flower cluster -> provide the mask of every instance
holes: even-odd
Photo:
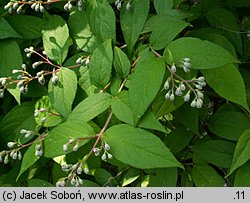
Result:
[[[99,155],[103,148],[104,152],[101,157],[102,160],[105,161],[108,159],[106,158],[111,159],[112,159],[113,155],[108,152],[110,150],[110,146],[106,143],[103,143],[101,147],[97,148],[94,148],[93,151],[95,155],[95,156],[99,156]]]
[[[76,64],[79,64],[87,66],[90,62],[90,56],[85,57],[83,56],[80,57],[76,60]]]
[[[115,3],[116,8],[119,10],[121,9],[122,5],[122,0],[116,0]],[[126,9],[129,10],[130,10],[131,6],[130,1],[128,1],[126,5]]]
[[[171,74],[167,79],[164,85],[164,89],[168,91],[165,96],[166,99],[172,102],[174,101],[176,95],[177,96],[183,96],[183,98],[185,102],[189,102],[191,97],[192,92],[195,96],[190,105],[192,107],[201,108],[203,104],[204,96],[202,92],[203,87],[206,85],[205,78],[202,76],[198,78],[194,78],[191,80],[186,80],[176,74],[177,70],[177,68],[175,64],[173,64],[169,70]],[[188,73],[190,70],[191,66],[190,59],[188,58],[184,58],[183,60],[179,62],[181,68],[183,68],[184,72]]]
[[[56,184],[57,187],[63,187],[65,186],[67,181],[69,181],[71,185],[77,187],[83,184],[83,180],[78,176],[81,175],[83,173],[87,175],[89,174],[89,169],[86,163],[84,162],[76,162],[78,163],[67,165],[69,164],[64,164],[61,166],[62,170],[66,172],[70,172],[68,176],[60,179],[58,181]]]
[[[70,139],[67,143],[63,145],[63,151],[66,152],[68,151],[69,147],[69,145],[74,145],[72,149],[73,151],[77,151],[79,147],[79,140],[77,139]]]
[[[74,0],[69,0],[64,6],[64,10],[69,11],[71,11],[73,7],[72,3],[73,1]],[[77,0],[76,5],[79,11],[82,11],[84,6],[84,0]]]

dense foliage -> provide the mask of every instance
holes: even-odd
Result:
[[[250,68],[250,0],[10,0],[1,0],[0,5],[0,105],[0,186],[171,186],[250,186]]]

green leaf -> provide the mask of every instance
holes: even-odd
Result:
[[[222,29],[223,34],[232,42],[239,53],[242,53],[242,44],[241,37],[238,32],[240,31],[239,26],[237,22],[238,21],[233,13],[226,9],[222,7],[218,7],[211,9],[207,14],[207,18],[209,22],[211,25],[216,27],[217,28]],[[233,30],[234,32],[230,31]]]
[[[116,116],[118,119],[128,124],[133,125],[135,126],[133,118],[133,114],[134,115],[129,104],[128,92],[121,92],[118,96],[112,100],[112,104],[111,105],[112,111]],[[164,127],[161,124],[156,118],[151,111],[147,111],[143,117],[140,120],[138,124],[138,127],[146,128],[151,129],[157,130],[165,133],[166,131]]]
[[[21,135],[20,134],[20,130],[22,129],[35,130],[36,126],[36,123],[33,115],[34,113],[34,103],[32,102],[25,102],[21,104],[23,105],[17,106],[15,107],[8,112],[1,121],[0,124],[0,129],[1,141],[6,142],[20,139],[21,143],[24,143],[28,140]]]
[[[38,179],[31,179],[27,180],[28,182],[28,187],[55,187],[54,185],[44,180]]]
[[[245,0],[227,0],[228,3],[233,6],[238,7],[250,7],[250,2]]]
[[[222,140],[210,140],[212,141],[208,141],[197,144],[192,146],[192,150],[196,153],[198,154],[204,159],[210,163],[211,163],[219,167],[228,168],[230,167],[232,162],[234,150],[235,148],[235,144],[231,142]]]
[[[145,169],[149,168],[172,167],[182,167],[181,165],[175,158],[169,150],[162,142],[159,138],[152,134],[144,130],[137,128],[124,124],[120,125],[117,125],[110,128],[106,131],[103,138],[105,142],[109,144],[111,148],[110,153],[118,160],[125,163],[137,168]]]
[[[141,58],[135,67],[135,71],[131,80],[128,93],[129,93],[130,105],[132,110],[135,115],[135,123],[137,123],[142,116],[146,111],[156,96],[161,86],[164,77],[165,69],[165,64],[163,60],[156,58],[151,52],[146,52]]]
[[[130,72],[130,68],[131,66],[130,61],[129,61],[127,56],[120,48],[116,47],[114,49],[114,67],[116,71],[118,77],[121,78],[126,78]]]
[[[177,18],[169,16],[170,15],[158,15],[151,17],[147,22],[144,29],[144,30],[152,32],[149,41],[152,46],[155,50],[159,50],[165,48],[182,30],[190,24],[187,23]]]
[[[196,108],[190,108],[190,104],[188,103],[187,103],[183,105],[175,111],[174,110],[173,114],[176,120],[187,128],[189,129],[196,134],[199,134],[199,110]]]
[[[41,110],[39,109],[44,108],[47,110],[44,112],[39,112],[38,116],[35,118],[38,125],[39,124],[40,126],[49,127],[56,126],[62,122],[62,119],[60,115],[58,115],[58,114],[52,106],[50,100],[48,96],[44,96],[36,102],[35,107],[36,110]],[[43,118],[46,118],[45,122],[41,122],[42,117]]]
[[[50,131],[48,136],[44,141],[44,156],[47,157],[52,158],[66,153],[63,150],[63,145],[67,143],[70,139],[77,138],[83,138],[91,136],[94,136],[95,134],[93,130],[89,125],[78,120],[73,120],[75,121],[68,121],[64,123],[57,126]],[[79,141],[79,147],[82,146],[87,143],[90,139],[87,139]],[[72,151],[73,146],[69,144],[69,150],[67,153],[71,151]]]
[[[228,175],[232,174],[234,171],[245,163],[250,159],[250,129],[247,129],[240,137],[237,143],[233,157],[233,159],[229,174]]]
[[[126,186],[132,183],[137,180],[140,176],[141,174],[141,170],[134,168],[130,168],[124,176],[122,182],[122,187]]]
[[[9,23],[23,38],[28,39],[33,39],[40,38],[42,35],[42,31],[45,27],[46,23],[46,20],[43,19],[38,17],[26,15],[11,15],[13,16],[8,16],[6,19]]]
[[[250,171],[249,169],[250,165],[250,161],[248,161],[248,162],[241,166],[236,172],[234,182],[234,187],[249,187],[250,185]]]
[[[177,173],[177,168],[160,168],[158,169],[152,169],[152,174],[150,174],[149,183],[148,187],[175,187],[177,183],[178,174]]]
[[[230,140],[237,141],[241,135],[246,129],[250,128],[250,119],[242,113],[240,112],[230,111],[227,111],[223,112],[217,112],[219,113],[213,115],[210,120],[208,124],[208,127],[210,131],[220,137]]]
[[[70,35],[76,43],[79,48],[84,51],[88,52],[92,52],[97,46],[97,40],[90,28],[89,21],[88,23],[88,18],[86,12],[84,12],[76,10],[76,11],[71,12],[70,15],[68,22],[69,23],[69,27]]]
[[[92,95],[96,92],[97,88],[93,85],[92,85],[90,81],[89,68],[86,66],[82,66],[79,68],[80,76],[79,80],[78,82],[82,89],[86,92],[88,96]]]
[[[149,10],[149,1],[147,0],[142,1],[140,0],[135,0],[131,2],[131,6],[130,10],[127,10],[125,5],[121,10],[120,19],[121,28],[127,45],[128,52],[129,52],[131,56],[131,53],[136,43],[143,28],[147,18]]]
[[[158,14],[168,14],[168,10],[172,9],[173,5],[173,0],[154,0],[154,6],[157,13]]]
[[[14,37],[14,38],[16,37],[17,38],[21,37],[12,27],[3,17],[0,17],[0,39],[2,39]]]
[[[106,0],[87,0],[86,4],[86,8],[85,12],[89,18],[89,22],[91,30],[97,38],[103,41],[110,39],[112,39],[115,43],[116,39],[116,18],[114,12],[112,8]]]
[[[24,154],[22,159],[22,163],[20,171],[17,177],[17,181],[21,175],[28,169],[33,165],[34,165],[39,158],[36,155],[35,157],[35,152],[36,144],[31,144],[33,145],[29,146],[27,150]]]
[[[56,85],[52,84],[52,77],[49,82],[48,91],[50,100],[52,105],[56,110],[58,112],[64,117],[67,118],[71,111],[72,106],[75,96],[77,88],[77,78],[75,72],[67,68],[60,68],[62,69],[55,74],[58,78],[58,81]]]
[[[21,66],[23,61],[22,57],[18,44],[13,40],[0,40],[0,77],[4,77],[4,76],[8,77],[12,75],[12,71],[13,69],[17,69],[21,70],[22,69]]]
[[[171,131],[171,133],[167,135],[164,142],[168,148],[169,148],[171,152],[175,154],[176,153],[180,152],[181,150],[187,146],[194,136],[194,132],[193,134],[192,132],[187,130],[183,125],[177,124],[176,123],[175,129]]]
[[[192,37],[196,37],[201,39],[210,41],[222,47],[234,56],[236,57],[236,54],[235,49],[232,43],[224,36],[219,32],[219,30],[211,28],[203,28],[201,29],[195,30],[190,32],[188,35],[188,36]]]
[[[172,53],[174,60],[174,62],[177,62],[187,57],[191,59],[191,65],[193,69],[209,69],[221,67],[225,65],[238,62],[237,59],[227,52],[226,50],[219,46],[211,42],[203,40],[197,39],[199,38],[184,37],[176,40],[169,44],[169,46],[165,49],[164,54],[165,59],[167,60],[168,56],[168,50]],[[217,59],[219,58],[220,60]]]
[[[76,120],[80,120],[83,122],[87,122],[94,118],[103,112],[110,107],[112,99],[111,95],[106,93],[98,93],[100,94],[95,94],[88,97],[76,106],[75,108],[70,115],[68,119],[73,121]]]
[[[52,15],[50,16],[48,16],[48,21],[46,24],[46,28],[43,30],[42,37],[44,49],[47,55],[50,59],[55,61],[59,64],[62,65],[67,56],[70,43],[69,42],[69,32],[68,27],[66,23],[61,16]]]
[[[112,45],[111,40],[106,40],[106,41],[99,45],[97,49],[94,51],[90,61],[89,70],[90,80],[92,84],[101,89],[109,82],[111,74],[112,64],[113,60],[113,56]]]
[[[94,177],[95,175],[95,179],[99,185],[100,184],[102,186],[112,186],[117,185],[115,178],[114,180],[112,174],[108,171],[102,168],[98,168],[95,172]]]
[[[195,186],[200,187],[220,187],[224,186],[225,181],[224,180],[211,166],[207,165],[195,165],[193,168],[193,170],[192,174],[195,185]]]
[[[238,104],[242,106],[246,109],[248,110],[249,108],[247,103],[246,94],[246,90],[244,82],[242,77],[236,66],[235,66],[231,64],[229,65],[211,70],[202,70],[202,73],[205,77],[206,81],[210,87],[214,89],[217,94],[226,99],[230,101]]]

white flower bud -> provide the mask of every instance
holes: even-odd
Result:
[[[14,11],[15,10],[18,8],[19,4],[18,2],[15,2],[12,7],[13,7]]]
[[[31,9],[35,9],[36,5],[37,5],[37,3],[33,3],[31,6]]]
[[[116,0],[115,2],[115,6],[117,6],[120,2],[120,0]]]
[[[17,152],[14,152],[14,154],[12,156],[13,159],[16,160],[18,155],[17,156]]]
[[[1,92],[0,94],[0,98],[4,98],[4,92]]]
[[[68,144],[71,144],[75,142],[77,140],[75,139],[70,139],[68,142]]]
[[[68,144],[64,144],[63,147],[63,151],[66,152],[68,151]]]
[[[41,118],[40,122],[43,123],[45,122],[47,118],[46,117],[42,117],[44,118]]]
[[[196,104],[196,108],[201,108],[203,104],[203,101],[201,99],[197,99]]]
[[[75,143],[77,144],[73,147],[73,151],[77,151],[79,147],[78,143]]]
[[[84,173],[88,175],[89,174],[89,170],[85,165],[84,169]]]
[[[16,11],[17,14],[20,14],[22,11],[22,7],[20,6]]]
[[[42,147],[42,145],[41,144],[37,144],[35,148],[38,152]]]
[[[200,90],[202,90],[202,86],[198,84],[194,86],[196,87],[196,88]]]
[[[73,7],[71,3],[69,1],[68,10],[71,11]]]
[[[104,147],[106,151],[109,151],[110,149],[110,147],[106,142]]]
[[[200,82],[204,82],[205,80],[206,79],[202,76],[198,78],[197,81]]]
[[[4,6],[4,10],[8,10],[12,5],[14,3],[10,2],[8,4]]]
[[[34,62],[32,65],[32,68],[35,69],[44,62],[42,61],[36,61],[38,62]]]
[[[64,10],[66,11],[69,10],[69,4],[67,2],[64,6]]]
[[[73,165],[71,169],[73,170],[71,171],[75,171],[77,169],[78,165],[78,163],[77,163]]]
[[[40,3],[37,3],[34,9],[36,12],[39,12],[40,8]]]
[[[78,178],[79,184],[82,185],[83,185],[83,180],[80,178]]]
[[[40,11],[41,12],[45,12],[45,9],[41,3],[40,5],[40,9],[39,7]]]
[[[186,88],[186,87],[182,82],[179,87],[183,92]]]
[[[81,64],[82,57],[81,59],[81,57],[76,60],[76,64]]]
[[[188,62],[189,63],[190,62],[190,58],[184,58],[184,60],[183,58],[184,62]]]
[[[107,157],[105,153],[104,153],[101,158],[103,161],[106,161]]]
[[[113,155],[112,157],[112,154],[108,153],[108,159],[112,159]]]
[[[192,107],[196,107],[196,99],[195,99],[191,102],[190,106]]]
[[[184,97],[184,101],[187,102],[190,100],[190,92],[188,92]]]
[[[177,72],[175,71],[177,70],[175,65],[173,64],[171,68],[171,72],[173,73]]]
[[[42,76],[38,78],[38,82],[42,85],[46,84],[45,83],[45,79],[43,75]]]
[[[197,98],[200,99],[204,99],[204,97],[203,93],[199,92],[197,92]]]
[[[12,73],[15,74],[19,72],[21,71],[19,70],[14,69],[13,68]]]
[[[85,62],[86,67],[90,62],[90,60],[88,56]]]
[[[77,169],[77,174],[80,174],[78,175],[82,174],[82,166],[80,165]]]
[[[7,154],[4,159],[4,164],[8,164],[9,163],[9,159],[8,154]]]
[[[165,98],[165,99],[169,100],[170,98],[171,91],[170,93],[170,91],[166,93]]]
[[[130,2],[128,2],[126,6],[126,8],[128,11],[131,7]]]
[[[5,78],[4,77],[1,81],[2,86],[5,86],[7,82],[7,79]]]
[[[21,129],[20,132],[22,134],[26,134],[28,131],[25,129]]]
[[[121,2],[120,1],[117,5],[117,9],[120,10],[122,6]]]
[[[175,95],[180,96],[182,95],[182,92],[179,86],[177,89],[176,87]]]
[[[3,160],[2,154],[1,153],[0,156],[0,164]]]
[[[206,86],[206,82],[198,82],[199,85],[203,87]]]
[[[169,89],[169,80],[167,79],[164,85],[164,89],[167,90]]]
[[[53,85],[57,84],[58,80],[58,76],[54,75],[53,75],[52,79],[52,83]]]
[[[76,184],[76,180],[77,179],[73,178],[71,180],[71,185],[75,186]]]
[[[190,68],[190,63],[189,62],[185,62],[183,63],[184,67],[189,68]]]
[[[175,94],[171,94],[169,98],[169,101],[172,101],[170,102],[174,101],[175,96],[173,95]]]
[[[189,71],[190,73],[190,69],[188,67],[184,66],[183,68],[184,72],[188,73]]]
[[[7,145],[9,148],[13,148],[16,144],[16,142],[8,142]]]
[[[18,153],[18,160],[21,160],[22,159],[22,155],[20,151]]]
[[[35,156],[40,157],[43,155],[43,151],[41,150],[37,151],[36,150]]]
[[[24,137],[27,139],[30,137],[31,133],[29,130],[25,135]]]

